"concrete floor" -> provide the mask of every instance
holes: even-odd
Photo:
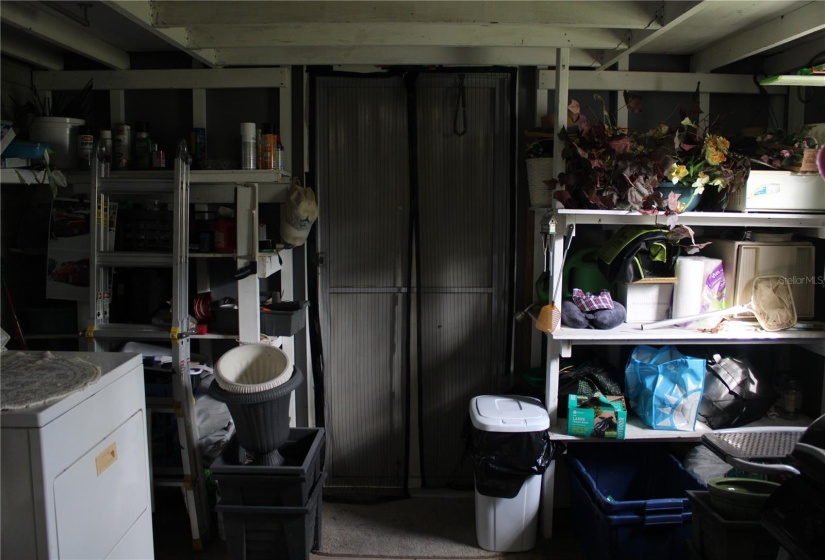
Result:
[[[179,489],[170,488],[158,488],[155,495],[156,506],[153,521],[156,560],[243,560],[230,557],[225,542],[217,538],[203,543],[203,550],[195,551],[193,546],[187,518]],[[503,554],[497,558],[501,560],[537,560],[577,558],[584,558],[583,552],[575,540],[570,523],[571,516],[560,509],[555,516],[555,527],[553,539],[540,539],[534,549],[529,552]],[[310,560],[355,560],[351,556],[340,558],[312,554]],[[390,557],[382,560],[394,560]]]

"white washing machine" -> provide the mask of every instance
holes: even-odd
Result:
[[[94,383],[57,401],[22,409],[3,411],[0,420],[1,463],[0,486],[2,533],[0,540],[0,557],[12,559],[150,559],[154,557],[143,370],[141,354],[117,353],[53,352],[55,356],[78,357],[101,368],[100,378]]]

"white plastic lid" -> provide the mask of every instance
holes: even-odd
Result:
[[[246,140],[254,140],[256,133],[256,124],[253,122],[243,122],[240,126],[241,137]]]
[[[539,400],[531,397],[517,396],[482,395],[472,398],[470,405],[470,413],[472,422],[475,427],[483,431],[498,432],[527,432],[542,431],[548,429],[550,424],[548,413]]]

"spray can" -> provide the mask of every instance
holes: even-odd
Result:
[[[205,169],[207,166],[207,147],[206,128],[193,128],[191,135],[191,142],[194,167],[198,169]]]
[[[247,122],[241,124],[240,128],[241,140],[241,169],[248,170],[256,169],[256,132],[255,123]]]
[[[276,169],[277,147],[277,137],[274,133],[274,126],[270,123],[262,123],[261,148],[261,169]]]
[[[282,173],[284,172],[285,158],[285,151],[283,143],[281,141],[281,137],[277,135],[277,163],[276,168]]]
[[[91,169],[91,162],[94,151],[94,137],[92,133],[91,128],[87,126],[80,127],[78,138],[78,161],[79,169],[82,170],[87,171]]]

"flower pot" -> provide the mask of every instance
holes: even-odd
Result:
[[[664,200],[665,207],[667,207],[667,200],[671,192],[679,195],[676,212],[680,213],[694,210],[698,205],[701,199],[701,193],[697,193],[695,188],[691,186],[679,184],[675,184],[670,182],[663,182],[658,185],[657,190],[661,193]]]
[[[289,414],[290,398],[293,391],[302,384],[304,377],[302,371],[296,367],[288,381],[282,384],[263,391],[250,393],[234,393],[222,389],[215,379],[209,386],[208,394],[217,400],[225,403],[236,426],[236,435],[241,446],[253,456],[252,464],[266,466],[280,466],[285,462],[278,450],[287,440],[289,435]]]
[[[36,117],[30,127],[29,136],[31,141],[49,144],[53,150],[49,155],[51,168],[63,170],[77,168],[77,141],[80,127],[85,124],[85,120],[81,119],[62,117]]]

